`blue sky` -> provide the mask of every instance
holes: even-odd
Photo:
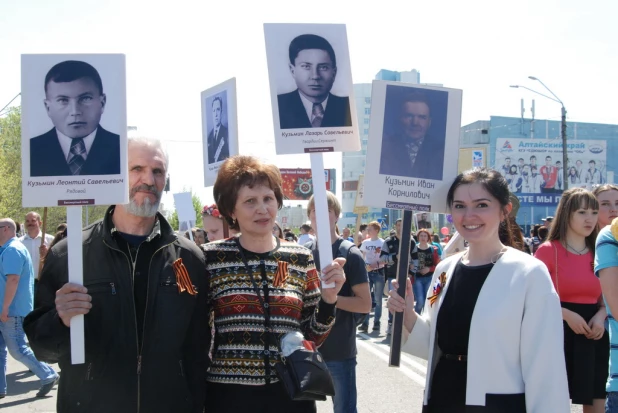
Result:
[[[168,141],[173,190],[194,188],[205,203],[211,201],[209,191],[202,188],[200,92],[230,77],[237,77],[240,150],[274,161],[281,167],[309,167],[309,156],[275,156],[273,129],[263,31],[264,22],[343,23],[347,25],[354,83],[370,82],[379,69],[404,70],[419,69],[422,82],[440,83],[447,87],[463,89],[463,124],[495,115],[519,116],[520,99],[525,98],[528,109],[533,95],[525,90],[510,89],[509,85],[518,83],[542,91],[541,85],[526,78],[529,74],[542,79],[566,104],[569,120],[618,124],[617,94],[618,40],[618,2],[607,0],[585,2],[568,0],[476,1],[426,1],[354,2],[339,0],[302,2],[294,1],[174,1],[0,0],[0,108],[20,91],[20,54],[25,53],[125,53],[127,57],[128,124],[138,126],[140,132]],[[536,100],[536,118],[559,119],[560,106],[539,96]],[[340,167],[340,155],[325,156],[325,167]]]

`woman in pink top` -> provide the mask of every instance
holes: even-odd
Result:
[[[605,385],[607,379],[609,356],[609,339],[604,327],[604,321],[607,315],[602,298],[600,283],[593,271],[595,241],[598,232],[597,227],[599,204],[592,193],[582,188],[572,188],[563,192],[547,242],[539,247],[535,256],[546,264],[561,301],[564,324],[564,336],[565,354],[570,396],[574,404],[582,404],[584,413],[604,413]]]

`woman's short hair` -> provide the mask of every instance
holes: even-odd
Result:
[[[247,186],[252,188],[256,185],[263,185],[273,190],[278,204],[278,208],[281,209],[283,202],[282,179],[279,169],[275,165],[264,163],[252,156],[241,155],[237,155],[228,158],[224,161],[220,168],[214,185],[213,192],[216,204],[220,212],[224,217],[228,223],[229,227],[234,230],[240,229],[236,221],[231,218],[233,212],[237,201],[238,193],[243,186]]]
[[[327,204],[329,209],[332,209],[336,217],[339,217],[342,208],[340,203],[336,196],[330,191],[326,191]],[[313,194],[308,201],[307,212],[308,217],[310,213],[315,207],[315,200]]]
[[[427,235],[427,242],[430,243],[432,242],[432,238],[431,234],[428,230],[423,228],[423,229],[418,230],[416,234],[416,238],[420,241],[420,234],[423,233]]]

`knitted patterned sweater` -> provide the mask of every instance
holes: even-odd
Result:
[[[215,336],[215,348],[208,374],[208,382],[250,385],[261,385],[278,381],[274,365],[281,362],[277,342],[285,333],[299,330],[306,339],[320,345],[326,338],[334,322],[335,306],[321,301],[320,282],[310,250],[297,244],[277,239],[277,247],[268,253],[255,253],[243,249],[244,256],[252,270],[254,279],[264,300],[269,306],[272,334],[266,331],[264,310],[257,296],[241,254],[237,237],[203,245],[210,282],[209,294],[214,312]]]

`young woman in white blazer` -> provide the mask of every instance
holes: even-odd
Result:
[[[508,185],[504,177],[494,170],[483,168],[465,172],[457,177],[448,193],[447,200],[457,232],[470,243],[468,250],[450,257],[439,264],[434,274],[422,317],[414,312],[414,298],[409,280],[406,289],[406,300],[391,290],[388,307],[391,311],[404,312],[403,350],[428,360],[423,412],[456,413],[569,413],[570,407],[563,348],[563,331],[560,303],[547,270],[542,263],[529,255],[510,247],[512,235],[505,222],[511,210]]]

